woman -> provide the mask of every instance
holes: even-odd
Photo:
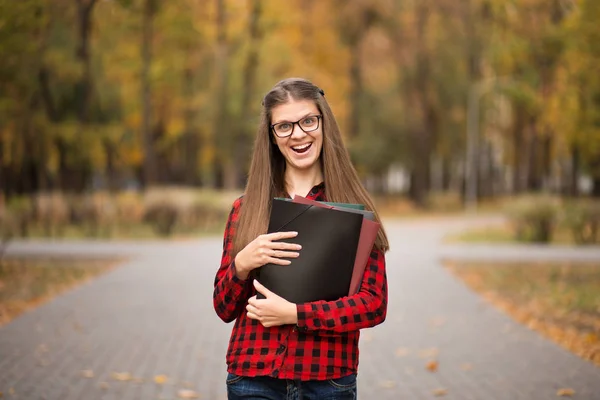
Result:
[[[220,318],[227,323],[235,320],[226,357],[228,367],[227,390],[229,399],[356,399],[359,329],[376,326],[385,320],[387,305],[387,285],[384,254],[389,248],[385,230],[380,230],[364,275],[359,293],[330,302],[320,301],[302,304],[293,304],[271,292],[251,277],[255,269],[267,263],[280,264],[282,269],[302,253],[300,246],[280,241],[297,236],[296,232],[267,233],[271,202],[274,197],[293,197],[297,194],[314,200],[365,204],[366,209],[375,211],[373,203],[360,181],[344,146],[337,123],[321,89],[306,80],[293,78],[280,81],[264,98],[261,120],[255,143],[245,195],[235,201],[226,227],[221,265],[216,275],[214,289],[214,307]],[[262,293],[266,298],[257,300],[256,292]]]

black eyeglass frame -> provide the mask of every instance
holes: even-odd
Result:
[[[322,114],[318,114],[314,115],[308,115],[295,122],[288,121],[284,121],[279,123],[270,125],[270,128],[274,135],[280,138],[285,138],[291,136],[294,130],[294,125],[297,125],[304,133],[308,133],[316,131],[320,126],[320,122],[322,118]],[[310,130],[306,130],[302,128],[299,122],[310,117],[317,117],[317,124],[315,128]],[[283,123],[291,124],[292,128],[289,134],[282,136],[278,135],[275,129],[275,126],[281,124],[285,124]]]

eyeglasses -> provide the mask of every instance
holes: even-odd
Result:
[[[277,137],[282,138],[288,137],[292,134],[295,123],[302,131],[306,133],[314,131],[319,128],[320,120],[323,117],[320,115],[309,115],[295,122],[283,122],[271,125],[270,127],[271,129]]]

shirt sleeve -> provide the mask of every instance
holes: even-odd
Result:
[[[360,290],[357,294],[345,297],[335,301],[323,301],[311,302],[297,305],[298,321],[297,326],[300,331],[315,331],[315,333],[339,333],[348,332],[375,326],[383,322],[386,318],[388,297],[387,288],[387,278],[385,268],[385,257],[382,252],[374,248],[370,256],[369,264],[364,273]]]
[[[216,313],[224,322],[230,322],[237,318],[244,308],[251,292],[251,283],[249,279],[243,281],[237,277],[235,269],[235,263],[232,258],[233,242],[241,202],[241,198],[235,201],[228,218],[225,230],[223,244],[223,250],[220,267],[217,272],[214,283],[213,302]]]

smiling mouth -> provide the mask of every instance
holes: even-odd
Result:
[[[297,146],[292,147],[292,150],[297,153],[300,154],[307,152],[311,147],[312,145],[312,143],[308,143],[303,145]]]

